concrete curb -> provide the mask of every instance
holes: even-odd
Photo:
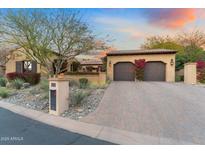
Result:
[[[194,143],[181,142],[179,141],[166,138],[159,138],[151,136],[123,130],[118,129],[99,125],[86,123],[78,121],[72,120],[71,119],[52,115],[38,111],[30,109],[17,105],[0,101],[0,107],[4,108],[13,112],[21,115],[38,121],[50,125],[70,131],[81,134],[98,139],[99,139],[111,142],[117,144],[122,144],[126,145],[135,144],[192,144]]]

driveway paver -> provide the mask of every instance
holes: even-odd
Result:
[[[186,85],[182,83],[151,82],[112,82],[106,91],[104,96],[97,110],[80,121],[97,124],[138,133],[150,137],[158,138],[159,143],[170,144],[180,143],[183,144],[205,144],[205,88],[200,86],[190,85]]]

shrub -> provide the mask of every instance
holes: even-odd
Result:
[[[7,81],[5,78],[1,77],[0,78],[0,86],[2,87],[6,87]]]
[[[79,91],[79,92],[74,93],[72,97],[71,95],[71,100],[74,105],[80,106],[82,102],[83,99],[87,96],[88,96],[88,93],[83,92]]]
[[[44,79],[40,81],[40,87],[43,91],[48,92],[49,92],[49,83],[47,79]]]
[[[21,79],[14,79],[16,80],[12,80],[11,84],[13,88],[14,87],[16,89],[20,89],[23,85],[24,81]]]
[[[69,86],[72,87],[77,86],[75,87],[79,86],[78,82],[74,80],[70,80],[69,82]]]
[[[9,95],[9,91],[5,88],[0,88],[0,97],[5,98],[7,98]]]
[[[84,89],[87,88],[88,84],[88,79],[84,78],[81,78],[80,80],[79,78],[80,88]]]
[[[138,59],[140,60],[135,60],[135,64],[136,78],[141,81],[144,79],[144,69],[146,62],[145,64],[145,59]]]
[[[24,80],[26,82],[30,83],[32,85],[38,84],[40,80],[40,74],[38,73],[19,73],[13,72],[11,73],[7,73],[6,76],[9,81],[11,81],[17,79],[17,78],[20,79]]]
[[[202,83],[205,83],[205,61],[198,61],[197,64],[197,80]]]
[[[176,75],[175,77],[175,81],[178,82],[184,81],[184,76]]]

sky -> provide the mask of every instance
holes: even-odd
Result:
[[[99,36],[105,37],[105,36],[109,35],[113,48],[120,50],[134,49],[138,49],[147,37],[155,35],[169,35],[173,36],[178,33],[183,32],[190,32],[194,30],[205,30],[205,9],[191,9],[193,8],[185,9],[165,9],[167,8],[159,9],[116,9],[118,8],[110,9],[104,9],[101,8],[97,9],[78,9],[83,13],[84,17],[91,27],[94,32]]]
[[[119,50],[126,50],[139,49],[147,37],[155,35],[169,35],[173,36],[181,32],[190,32],[196,30],[200,30],[205,31],[205,9],[197,9],[193,8],[183,9],[160,8],[150,9],[144,9],[114,8],[99,8],[91,9],[93,8],[81,9],[77,9],[77,8],[73,10],[79,11],[82,15],[83,19],[89,24],[91,30],[100,38],[108,38],[111,42],[108,44],[113,48]],[[48,13],[50,12],[55,12],[55,9],[49,9],[49,11],[46,9]],[[1,9],[2,13],[8,9]]]

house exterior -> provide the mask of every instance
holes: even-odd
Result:
[[[9,55],[8,54],[8,59],[9,59],[6,64],[5,74],[14,72],[21,73],[27,72],[38,73],[46,73],[44,69],[39,65],[41,64],[37,64],[35,61],[29,60],[31,59],[27,57],[22,51],[24,49],[20,48],[18,48],[16,49],[11,51]]]
[[[103,66],[102,60],[98,59],[100,60],[91,60],[81,61],[80,63],[80,67],[79,71],[82,72],[100,72],[101,70],[102,64]]]
[[[124,50],[112,51],[107,54],[107,72],[101,72],[101,68],[103,63],[101,59],[88,59],[90,58],[82,59],[76,58],[66,64],[67,69],[64,73],[68,79],[77,80],[80,78],[88,78],[90,82],[99,83],[105,83],[106,77],[111,80],[118,81],[135,81],[136,79],[135,67],[134,63],[136,59],[137,60],[144,59],[146,63],[144,70],[144,81],[160,81],[175,82],[175,55],[177,51],[173,50],[161,49],[153,49],[151,50]],[[27,72],[27,71],[35,73],[41,73],[41,75],[47,75],[46,69],[41,66],[34,61],[30,60],[26,55],[22,53],[21,49],[18,49],[11,52],[9,60],[6,64],[6,73],[15,72]],[[77,67],[72,64],[77,64]],[[100,81],[103,79],[103,82]]]
[[[5,71],[6,75],[7,73],[16,72],[22,73],[27,71],[28,72],[39,73],[43,74],[47,74],[47,73],[46,69],[41,66],[34,61],[33,61],[22,52],[22,48],[18,48],[20,49],[12,50],[11,53],[8,58],[9,59],[5,67],[6,67]],[[76,58],[70,61],[66,64],[67,70],[66,72],[99,72],[101,67],[103,64],[101,59],[78,59]],[[79,64],[78,68],[74,69],[73,67],[73,63],[79,63]],[[56,55],[54,53],[53,59],[57,58],[56,57]]]
[[[144,59],[146,63],[144,69],[144,80],[147,81],[161,81],[174,82],[175,80],[175,55],[177,51],[173,50],[161,49],[154,49],[150,50],[126,50],[114,51],[107,53],[107,76],[110,80],[119,81],[134,81],[135,79],[135,68],[134,64],[135,60]]]
[[[6,70],[5,66],[0,63],[0,76],[4,76],[5,72],[5,68]]]

